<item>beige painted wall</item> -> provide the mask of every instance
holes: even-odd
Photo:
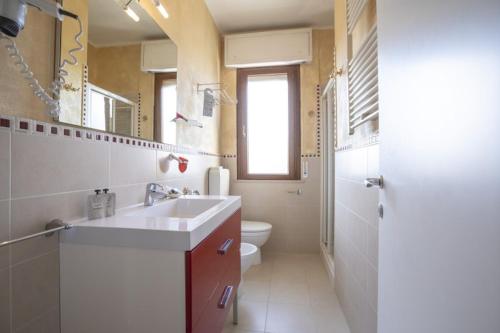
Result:
[[[213,118],[202,117],[203,95],[196,92],[196,83],[207,83],[220,82],[221,57],[222,53],[221,44],[221,36],[203,0],[171,0],[167,1],[161,0],[171,16],[167,21],[158,12],[151,1],[142,1],[141,4],[176,44],[178,48],[178,111],[191,118],[201,121],[205,127],[201,128],[192,127],[179,123],[177,127],[177,144],[192,147],[211,152],[220,152],[219,145],[220,109],[215,110]]]
[[[170,15],[169,19],[164,19],[149,0],[140,3],[176,44],[178,48],[178,77],[179,111],[192,118],[202,121],[204,125],[203,129],[180,124],[177,131],[178,135],[177,139],[178,145],[184,145],[215,153],[219,152],[219,135],[220,111],[216,110],[212,118],[202,117],[203,95],[196,92],[196,83],[220,82],[221,54],[221,38],[213,20],[203,0],[171,0],[163,2]],[[40,81],[44,86],[48,86],[53,77],[54,41],[54,20],[46,15],[30,9],[27,27],[17,41],[26,58],[32,66]],[[33,97],[30,90],[25,84],[8,58],[6,52],[3,48],[0,53],[0,113],[4,114],[21,116],[46,121],[52,121],[46,114],[43,104]]]
[[[107,90],[134,101],[139,93],[141,94],[141,130],[140,137],[149,140],[153,140],[154,118],[154,74],[142,72],[140,68],[141,60],[141,44],[134,45],[96,48],[89,44],[88,52],[89,82]]]
[[[326,29],[322,30],[313,30],[313,62],[301,65],[300,73],[301,75],[301,126],[302,154],[315,154],[317,150],[316,126],[317,124],[317,101],[316,86],[326,83],[332,70],[333,62],[334,34],[333,29]],[[222,107],[221,134],[221,152],[224,154],[233,155],[237,153],[236,142],[236,105],[225,105]],[[222,68],[221,74],[222,80],[226,86],[231,96],[236,96],[236,69]]]

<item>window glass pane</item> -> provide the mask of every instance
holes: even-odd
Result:
[[[289,119],[288,96],[288,83],[287,74],[271,74],[269,75],[256,75],[248,77],[247,94],[247,124],[246,133],[247,137],[248,169],[248,174],[275,174],[280,175],[289,173],[289,161],[288,157],[289,149]]]
[[[176,80],[166,80],[162,82],[161,91],[161,128],[161,142],[171,144],[176,144],[176,123],[171,121],[176,117],[177,107],[177,90],[176,92],[177,85]]]

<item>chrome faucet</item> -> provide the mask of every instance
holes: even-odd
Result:
[[[175,188],[170,187],[166,186],[165,187],[159,184],[155,183],[149,183],[146,187],[146,192],[144,204],[146,206],[152,206],[157,201],[164,199],[171,199],[179,197],[181,195],[181,191]]]

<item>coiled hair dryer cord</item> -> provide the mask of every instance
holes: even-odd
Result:
[[[1,32],[0,33],[0,39],[6,42],[5,48],[7,49],[9,57],[13,59],[14,63],[19,69],[21,74],[33,91],[34,95],[41,99],[47,106],[49,115],[53,117],[59,117],[61,111],[59,102],[60,98],[60,91],[66,82],[65,78],[68,74],[68,72],[65,68],[66,65],[76,65],[78,62],[75,53],[84,49],[83,45],[80,41],[83,31],[81,20],[77,17],[74,17],[79,26],[79,31],[74,37],[77,47],[70,49],[68,52],[69,59],[63,59],[55,75],[55,78],[49,87],[48,92],[43,88],[35,77],[29,66],[24,59],[16,45],[13,39]]]

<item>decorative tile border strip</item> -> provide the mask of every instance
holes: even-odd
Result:
[[[142,122],[142,118],[141,99],[141,94],[139,91],[137,98],[137,135],[140,136],[141,136],[142,133],[141,128]]]
[[[319,157],[321,154],[321,87],[318,83],[318,85],[316,85],[316,113],[317,117],[316,122],[316,153]]]
[[[222,155],[215,153],[201,151],[193,148],[155,142],[137,138],[122,136],[111,133],[104,132],[83,128],[68,126],[62,124],[48,123],[26,118],[2,115],[0,115],[0,131],[6,131],[16,133],[20,133],[28,135],[47,136],[51,136],[75,140],[127,145],[128,146],[146,149],[151,149],[175,153],[218,157],[222,157]]]
[[[301,158],[318,158],[321,156],[318,154],[313,153],[315,154],[301,154]],[[224,154],[220,157],[228,159],[234,158],[237,158],[237,155],[235,154]]]
[[[83,73],[82,94],[82,123],[85,125],[87,122],[87,105],[89,101],[87,99],[87,95],[89,79],[88,65],[84,63],[83,68]]]

